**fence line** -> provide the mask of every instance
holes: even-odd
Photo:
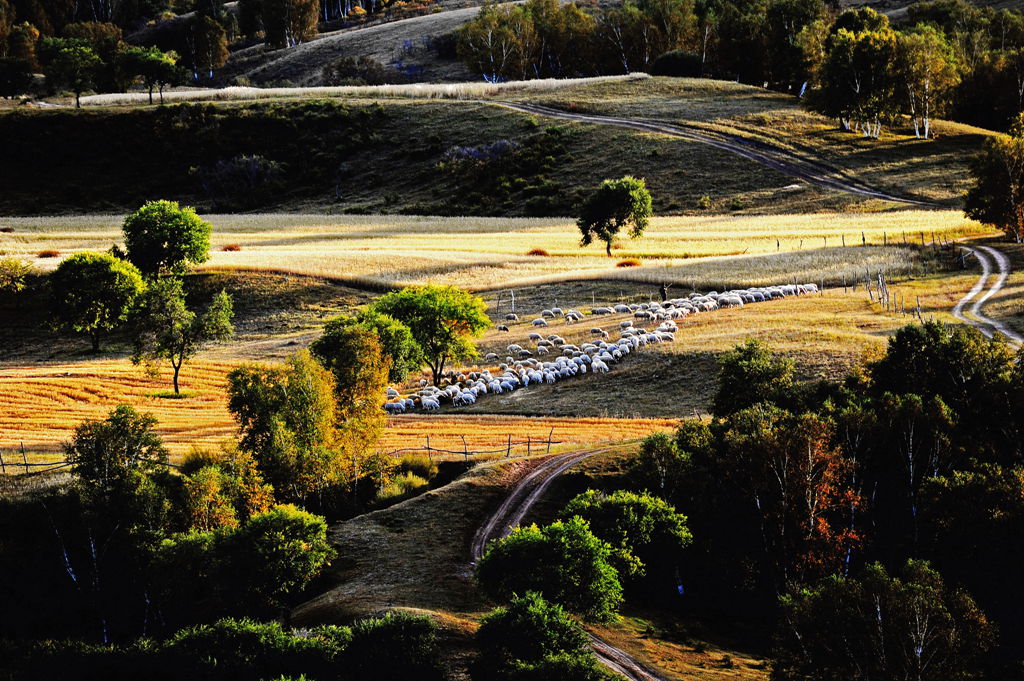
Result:
[[[421,452],[426,452],[429,458],[433,461],[433,454],[448,455],[462,455],[467,462],[470,456],[498,454],[505,454],[505,458],[512,457],[513,449],[525,446],[527,456],[537,453],[550,453],[552,445],[564,444],[564,441],[553,441],[553,427],[547,437],[542,439],[536,439],[531,436],[522,441],[513,441],[510,434],[501,448],[492,449],[470,450],[463,435],[458,436],[464,441],[462,450],[436,447],[430,444],[430,435],[425,436],[425,445],[421,447],[407,447],[386,451],[387,455],[394,456],[406,453]]]

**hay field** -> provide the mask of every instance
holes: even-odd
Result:
[[[23,443],[31,461],[49,461],[61,459],[61,444],[70,438],[74,427],[83,420],[103,418],[115,406],[124,402],[159,419],[157,430],[176,461],[194,446],[213,449],[236,434],[236,427],[227,409],[226,375],[238,362],[223,361],[224,348],[218,348],[183,369],[182,388],[188,396],[180,400],[156,396],[170,388],[169,371],[152,377],[126,359],[109,357],[23,365],[0,364],[0,427],[0,453],[7,464],[21,460],[20,448]],[[383,451],[423,446],[429,433],[432,447],[462,449],[462,434],[471,450],[493,449],[506,442],[506,434],[511,432],[518,439],[546,440],[553,427],[553,439],[573,446],[642,437],[654,431],[671,429],[677,421],[669,419],[588,419],[509,417],[441,414],[390,417],[387,430],[379,448]]]
[[[642,239],[619,239],[612,258],[605,257],[602,244],[580,249],[575,224],[568,218],[451,218],[403,216],[345,216],[274,214],[206,216],[214,224],[213,251],[205,268],[286,272],[330,277],[360,285],[375,287],[441,282],[478,290],[563,280],[614,279],[647,282],[675,281],[699,288],[719,288],[725,285],[761,285],[798,280],[837,283],[863,275],[865,267],[899,276],[916,271],[915,249],[901,247],[904,239],[912,246],[936,236],[950,239],[991,233],[980,224],[965,220],[958,211],[901,211],[890,213],[819,214],[766,216],[679,216],[654,218]],[[15,232],[0,235],[0,251],[27,258],[42,269],[54,268],[60,259],[34,257],[47,248],[65,255],[82,248],[103,250],[120,241],[120,216],[73,217],[0,219]],[[623,259],[640,259],[641,267],[617,268],[614,264]],[[543,249],[549,256],[526,256],[532,249]],[[229,253],[219,249],[230,243],[241,248]],[[864,239],[870,248],[859,247]]]

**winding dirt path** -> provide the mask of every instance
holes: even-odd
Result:
[[[480,558],[489,542],[506,536],[518,525],[557,477],[579,462],[595,454],[607,451],[613,447],[607,447],[553,456],[545,460],[529,474],[519,481],[506,497],[503,502],[478,530],[471,544],[471,555],[474,562]],[[598,660],[607,667],[631,681],[669,681],[622,650],[603,641],[592,634],[587,634]]]
[[[991,338],[997,332],[1003,335],[1011,345],[1018,347],[1024,346],[1024,338],[1001,321],[991,319],[982,313],[982,307],[990,298],[1002,289],[1011,271],[1009,258],[995,247],[977,245],[972,247],[962,246],[960,247],[975,256],[982,267],[982,272],[978,280],[969,292],[958,301],[952,312],[955,317],[968,324],[977,328],[986,336]],[[993,274],[993,263],[998,269],[998,273],[986,292],[985,290],[988,281]],[[970,308],[966,314],[963,309],[973,301]],[[983,290],[985,293],[979,297]]]
[[[801,156],[782,148],[732,135],[698,128],[644,120],[600,115],[575,113],[533,104],[503,101],[497,102],[490,103],[520,112],[564,120],[602,125],[607,125],[674,137],[711,146],[743,157],[820,187],[887,201],[926,207],[937,207],[935,203],[893,195],[848,177],[840,170]]]

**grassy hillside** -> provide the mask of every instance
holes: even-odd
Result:
[[[566,91],[523,93],[514,97],[564,110],[661,120],[764,144],[779,146],[845,170],[849,176],[885,190],[958,209],[969,180],[966,166],[990,131],[960,124],[938,121],[935,125],[936,140],[917,140],[906,122],[888,127],[878,141],[838,131],[835,121],[804,111],[795,97],[735,83],[700,79],[655,78],[651,79],[592,84]]]
[[[278,210],[449,215],[568,215],[579,198],[605,178],[630,173],[647,178],[659,214],[710,212],[778,213],[879,209],[877,201],[810,186],[776,170],[701,143],[601,125],[561,122],[475,101],[439,101],[354,93],[324,101],[315,89],[275,101],[110,109],[13,112],[1,113],[0,214],[45,214],[126,209],[159,195],[226,211]],[[551,91],[503,91],[495,97],[534,101],[554,107],[662,119],[756,144],[765,143],[840,168],[852,178],[875,183],[887,190],[957,207],[967,179],[965,161],[980,144],[984,131],[939,123],[939,140],[920,142],[899,134],[873,142],[834,132],[829,121],[800,111],[796,98],[719,81],[653,78],[574,86]],[[278,164],[255,189],[237,190],[245,182],[209,182],[219,165],[252,154]],[[486,160],[443,164],[455,147],[474,147]],[[513,151],[492,157],[486,150],[499,141]]]

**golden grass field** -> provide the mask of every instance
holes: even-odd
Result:
[[[266,270],[331,277],[361,285],[386,286],[442,282],[477,290],[554,281],[610,278],[644,282],[676,281],[700,288],[717,288],[725,284],[763,285],[796,280],[837,283],[862,276],[865,267],[898,276],[914,271],[913,254],[901,248],[861,248],[862,239],[870,245],[916,243],[936,237],[950,239],[987,234],[991,231],[953,211],[904,211],[888,213],[787,215],[781,216],[683,216],[654,218],[642,239],[619,239],[612,259],[604,256],[602,244],[580,249],[577,229],[570,219],[446,218],[393,216],[341,216],[274,214],[206,216],[214,226],[213,249],[206,268]],[[13,233],[0,235],[0,251],[29,259],[40,269],[55,268],[60,258],[39,258],[35,255],[47,249],[66,254],[83,249],[103,250],[120,241],[121,216],[0,219]],[[615,268],[622,259],[639,259],[641,267]],[[531,249],[544,249],[550,256],[526,256]],[[241,250],[224,253],[221,247],[236,243]]]

